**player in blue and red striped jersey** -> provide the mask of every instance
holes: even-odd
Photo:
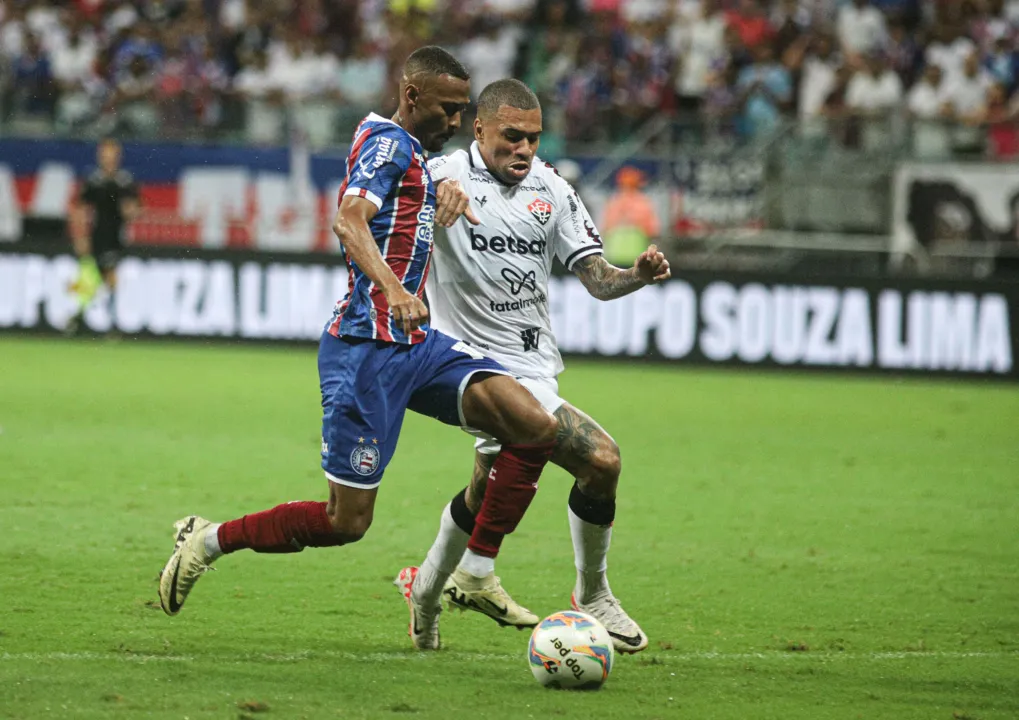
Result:
[[[425,164],[425,151],[439,151],[460,126],[462,112],[469,100],[469,75],[462,65],[442,48],[425,47],[412,54],[405,64],[398,111],[390,121],[372,113],[358,126],[351,149],[334,229],[345,250],[350,273],[349,291],[323,332],[318,359],[323,410],[322,463],[329,486],[329,502],[293,502],[217,525],[194,515],[177,522],[174,550],[160,577],[160,601],[166,614],[178,613],[195,583],[218,556],[245,548],[266,553],[298,552],[307,547],[337,546],[361,540],[371,524],[378,486],[394,450],[407,408],[449,424],[482,430],[502,442],[468,548],[480,555],[494,558],[504,535],[513,531],[536,492],[538,478],[554,447],[558,423],[503,367],[466,344],[428,327],[428,311],[422,299],[429,266],[434,221],[448,227],[464,213],[474,223],[465,192],[456,181],[445,181],[436,189]],[[413,643],[422,650],[439,648],[438,597],[432,602],[409,599]]]

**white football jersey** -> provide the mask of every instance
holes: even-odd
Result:
[[[536,157],[525,180],[514,186],[504,184],[487,170],[476,142],[470,148],[430,160],[427,166],[434,182],[446,178],[459,180],[471,197],[470,206],[482,224],[473,227],[464,217],[443,233],[437,231],[427,289],[432,327],[475,345],[517,376],[535,378],[556,377],[564,368],[552,330],[548,302],[548,284],[554,256],[569,270],[582,258],[602,253],[602,242],[593,221],[574,189],[547,163]]]

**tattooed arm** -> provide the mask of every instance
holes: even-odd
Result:
[[[600,255],[592,255],[578,261],[572,269],[591,295],[600,300],[610,300],[625,296],[648,284],[661,282],[671,277],[669,263],[655,245],[652,245],[636,259],[633,267],[625,270],[612,266]]]

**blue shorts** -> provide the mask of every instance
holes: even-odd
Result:
[[[461,405],[462,395],[471,377],[478,372],[510,375],[501,365],[463,342],[431,329],[422,343],[408,345],[351,337],[334,337],[327,332],[322,334],[318,358],[323,413],[322,434],[322,466],[329,481],[347,486],[368,489],[377,487],[395,450],[405,412],[407,408],[454,426],[465,427]]]

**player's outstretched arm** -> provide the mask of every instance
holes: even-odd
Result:
[[[612,266],[600,255],[593,255],[582,259],[575,264],[573,270],[591,295],[600,300],[610,300],[625,296],[646,285],[662,282],[672,277],[669,263],[653,243],[635,261],[633,267],[625,270]]]
[[[428,309],[420,299],[406,290],[384,259],[370,230],[369,222],[379,210],[371,201],[351,195],[343,197],[333,225],[333,230],[351,259],[384,294],[390,307],[394,322],[407,333],[425,323],[428,318]]]

